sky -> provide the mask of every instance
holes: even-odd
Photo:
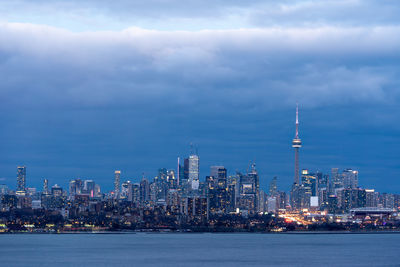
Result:
[[[1,0],[0,9],[0,181],[14,190],[16,184],[16,166],[27,165],[27,186],[41,188],[43,179],[67,187],[68,181],[77,178],[95,180],[106,191],[112,188],[114,170],[122,170],[121,180],[139,181],[143,174],[150,179],[156,175],[158,168],[176,169],[176,158],[189,156],[191,142],[197,147],[200,158],[200,174],[203,181],[211,165],[224,165],[230,174],[247,169],[250,161],[256,162],[262,188],[267,189],[272,176],[277,176],[279,190],[289,190],[294,174],[294,153],[291,143],[295,133],[295,108],[298,101],[300,110],[300,137],[304,143],[300,153],[300,168],[329,173],[332,167],[358,169],[360,186],[384,192],[400,193],[400,5],[399,1],[379,0],[290,1],[154,0],[141,1],[111,0]]]

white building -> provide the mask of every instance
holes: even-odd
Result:
[[[189,158],[189,170],[188,181],[191,186],[193,190],[198,190],[199,186],[199,156],[197,155],[190,155]]]

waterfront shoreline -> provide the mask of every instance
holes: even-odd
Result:
[[[400,230],[387,231],[389,230],[375,231],[297,231],[275,232],[264,232],[260,231],[256,232],[248,231],[188,231],[159,231],[155,230],[153,231],[148,231],[86,231],[73,231],[51,232],[6,232],[0,233],[0,237],[2,235],[40,235],[68,234],[66,235],[75,234],[85,234],[89,235],[104,234],[275,234],[284,235],[288,234],[301,235],[306,235],[323,234],[321,235],[330,234],[400,234]]]

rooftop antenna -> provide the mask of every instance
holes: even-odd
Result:
[[[178,157],[177,160],[177,183],[179,186],[180,182],[180,157]]]
[[[299,133],[299,126],[298,111],[298,104],[296,101],[296,133],[295,138],[298,139]]]
[[[251,165],[252,167],[252,162],[250,159],[249,164],[247,168],[246,172],[248,175]]]

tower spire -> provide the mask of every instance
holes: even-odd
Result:
[[[299,130],[299,126],[298,111],[298,103],[296,103],[296,133],[295,137],[296,139],[300,138],[298,136]]]

